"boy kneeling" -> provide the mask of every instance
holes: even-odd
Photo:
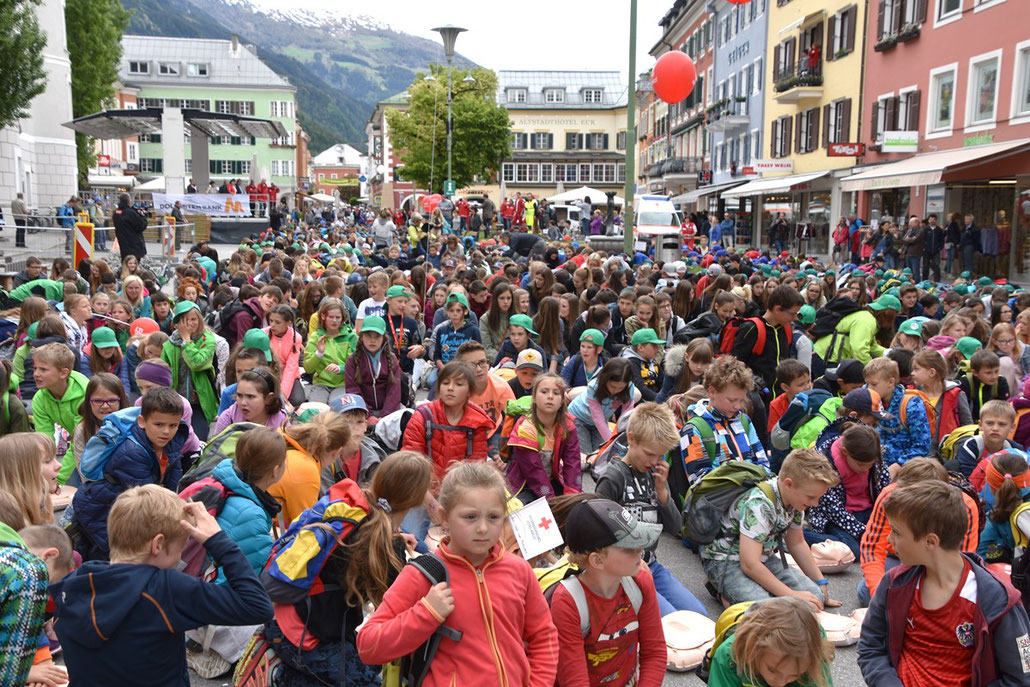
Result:
[[[884,510],[891,526],[890,540],[903,565],[889,571],[877,587],[864,623],[858,647],[858,662],[866,683],[874,685],[900,685],[961,684],[979,686],[1027,684],[1030,679],[1030,622],[1020,600],[1020,596],[1007,579],[1001,579],[983,567],[978,557],[962,554],[959,548],[967,527],[967,511],[960,491],[945,483],[933,481],[898,487],[884,502]]]
[[[656,544],[662,531],[662,525],[640,522],[626,509],[613,501],[598,498],[585,501],[574,506],[564,527],[571,560],[582,571],[577,577],[564,580],[554,591],[551,606],[552,617],[559,639],[559,683],[564,685],[659,687],[664,679],[667,653],[657,595],[651,574],[642,562],[642,553]]]
[[[722,519],[720,535],[701,550],[704,570],[712,587],[727,605],[776,597],[792,596],[807,601],[817,612],[826,606],[839,606],[841,602],[830,599],[826,580],[816,565],[803,534],[802,524],[805,509],[816,505],[827,490],[839,483],[839,477],[823,456],[810,449],[796,449],[785,458],[778,477],[772,477],[741,495]],[[777,546],[784,546],[801,568],[801,572],[787,566],[781,554],[776,553]]]

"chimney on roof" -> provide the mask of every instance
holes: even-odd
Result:
[[[231,52],[234,54],[238,53],[239,45],[239,38],[237,34],[233,34],[231,38]]]

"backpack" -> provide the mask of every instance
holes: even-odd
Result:
[[[466,426],[456,425],[455,426],[439,424],[434,421],[430,404],[426,403],[416,407],[415,412],[422,416],[424,421],[425,433],[426,454],[428,459],[433,463],[432,448],[432,437],[434,430],[459,431],[466,433],[467,441],[465,456],[471,455],[473,446],[474,429]]]
[[[227,428],[209,440],[201,452],[200,457],[181,478],[178,487],[181,492],[200,480],[209,477],[217,465],[225,459],[235,460],[236,446],[243,433],[250,430],[264,425],[248,422],[231,423]]]
[[[105,479],[104,469],[108,460],[115,450],[119,446],[127,439],[142,446],[132,433],[132,428],[137,425],[141,409],[135,406],[117,411],[106,417],[97,433],[87,443],[82,454],[80,472],[87,481],[93,481]]]
[[[506,401],[498,448],[500,459],[507,464],[511,457],[511,453],[508,443],[518,418],[529,416],[532,402],[532,395],[527,395],[518,399]]]
[[[719,448],[714,429],[705,418],[695,415],[688,419],[686,423],[694,427],[700,437],[710,463],[714,463],[718,456]],[[745,414],[741,414],[738,418],[742,425],[746,436],[750,434],[752,425],[749,417]],[[749,445],[749,449],[747,455],[753,457],[754,453],[754,447]],[[743,461],[745,456],[740,456]]]
[[[844,317],[862,309],[858,303],[849,298],[841,296],[832,299],[817,311],[816,319],[809,332],[815,340],[835,332],[837,326]]]
[[[1024,407],[1016,410],[1016,416],[1012,430],[1008,436],[1009,439],[1014,441],[1015,437],[1015,434],[1019,427],[1023,417],[1026,413],[1030,412],[1030,407]]]
[[[1027,539],[1017,527],[1016,523],[1017,517],[1030,508],[1030,503],[1023,503],[1014,510],[1010,516],[1010,526],[1014,541],[1017,547],[1023,547],[1023,552],[1012,560],[1010,580],[1013,585],[1021,594],[1024,608],[1030,609],[1030,552],[1027,545]]]
[[[740,496],[757,485],[770,500],[776,500],[771,483],[767,481],[771,475],[764,467],[741,460],[733,460],[725,463],[707,473],[688,490],[684,500],[682,536],[695,545],[712,543],[720,533],[722,519]]]
[[[948,479],[949,483],[959,489],[971,498],[977,507],[978,515],[978,531],[982,532],[986,523],[986,512],[984,503],[979,493],[967,478],[960,472],[948,472]]]
[[[264,634],[264,630],[262,626],[252,637],[246,646],[239,660],[233,673],[232,686],[237,687],[272,687],[274,678],[282,661]]]
[[[970,424],[958,427],[943,438],[940,443],[938,456],[940,461],[947,467],[955,458],[955,451],[968,437],[975,436],[979,436],[979,424]],[[982,438],[978,443],[978,450],[982,450]]]
[[[712,661],[717,650],[724,641],[733,636],[743,617],[756,601],[745,601],[728,606],[719,616],[715,624],[715,637],[711,646],[705,654],[700,665],[695,674],[707,684],[709,678]]]
[[[744,318],[734,317],[724,324],[719,334],[719,355],[727,355],[731,354],[736,337],[742,324],[749,321],[756,327],[756,341],[751,351],[752,355],[758,355],[764,350],[767,336],[765,322],[759,317]],[[784,328],[787,333],[788,345],[793,342],[793,328]]]
[[[388,687],[394,684],[404,687],[421,685],[427,674],[441,640],[445,637],[455,642],[461,641],[463,633],[444,624],[439,626],[428,639],[413,652],[401,658],[399,662],[399,669],[395,671],[387,670],[387,677],[383,684]],[[427,553],[407,562],[428,579],[431,587],[442,582],[449,584],[449,574],[445,564],[435,553]],[[398,682],[394,683],[391,672],[397,675]]]
[[[899,413],[899,420],[901,425],[907,429],[907,406],[911,398],[919,398],[923,404],[929,425],[931,429],[931,434],[938,427],[937,422],[936,412],[928,396],[922,391],[911,389],[905,389],[904,391]]]
[[[546,601],[550,605],[554,593],[561,581],[567,578],[573,577],[578,574],[578,569],[570,563],[567,555],[559,559],[557,563],[550,567],[533,568],[533,572],[536,577]]]
[[[778,466],[791,450],[791,440],[799,428],[815,417],[824,417],[820,412],[822,405],[832,397],[829,392],[819,389],[812,389],[806,393],[803,415],[792,414],[789,406],[783,417],[791,420],[784,426],[783,418],[774,425],[770,434],[770,438],[772,445],[772,453],[769,460]],[[797,407],[792,401],[791,406]]]
[[[224,338],[231,336],[230,328],[230,324],[237,314],[241,312],[251,312],[250,308],[245,305],[238,297],[224,306],[216,313],[216,317],[213,328],[218,334]]]
[[[209,476],[200,479],[180,491],[179,496],[185,501],[201,502],[209,514],[216,518],[221,512],[228,498],[233,495],[223,484]],[[180,560],[183,564],[180,570],[189,575],[203,579],[209,583],[216,578],[217,567],[206,551],[203,545],[196,542],[193,538],[189,538],[183,549]]]
[[[570,594],[575,603],[580,620],[581,637],[586,638],[590,628],[590,613],[585,591],[582,583],[576,575],[561,580],[559,584],[564,587]],[[643,599],[643,595],[639,586],[632,577],[624,576],[621,580],[621,586],[629,599],[635,613],[639,613]]]
[[[623,431],[615,434],[595,453],[587,457],[584,467],[589,474],[593,477],[595,481],[600,479],[609,463],[620,460],[626,455],[629,447],[627,433]]]
[[[411,408],[403,408],[391,413],[379,420],[370,432],[369,437],[383,449],[387,455],[399,451],[403,441],[403,435],[407,425],[414,412]]]

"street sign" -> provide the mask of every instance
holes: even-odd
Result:
[[[789,159],[755,159],[752,166],[756,172],[793,172],[794,168],[794,160]]]
[[[97,163],[99,167],[111,167],[111,157],[108,155],[102,154],[97,156]]]
[[[886,153],[897,153],[918,152],[918,139],[919,135],[918,131],[888,131],[883,133],[883,137],[881,145],[881,152]]]
[[[699,170],[697,173],[697,182],[699,187],[701,186],[710,185],[712,182],[712,170]]]
[[[363,183],[367,181],[367,177],[363,174],[358,177],[359,182]]]
[[[445,195],[449,196],[453,195],[456,189],[456,185],[454,180],[447,179],[449,180],[445,180],[444,191]]]
[[[852,143],[836,142],[838,143],[829,143],[827,151],[827,155],[831,157],[855,157],[864,155],[865,149],[865,144],[860,142]]]

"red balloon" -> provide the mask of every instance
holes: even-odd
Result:
[[[659,58],[652,71],[652,84],[655,92],[665,103],[674,104],[685,99],[693,90],[696,79],[696,67],[692,59],[681,51],[675,50],[666,53]]]
[[[159,331],[159,326],[157,322],[150,318],[142,317],[134,320],[130,323],[130,335],[135,336],[143,335],[144,336]]]
[[[421,202],[425,213],[431,213],[443,198],[440,194],[432,194],[427,196],[422,197]]]

